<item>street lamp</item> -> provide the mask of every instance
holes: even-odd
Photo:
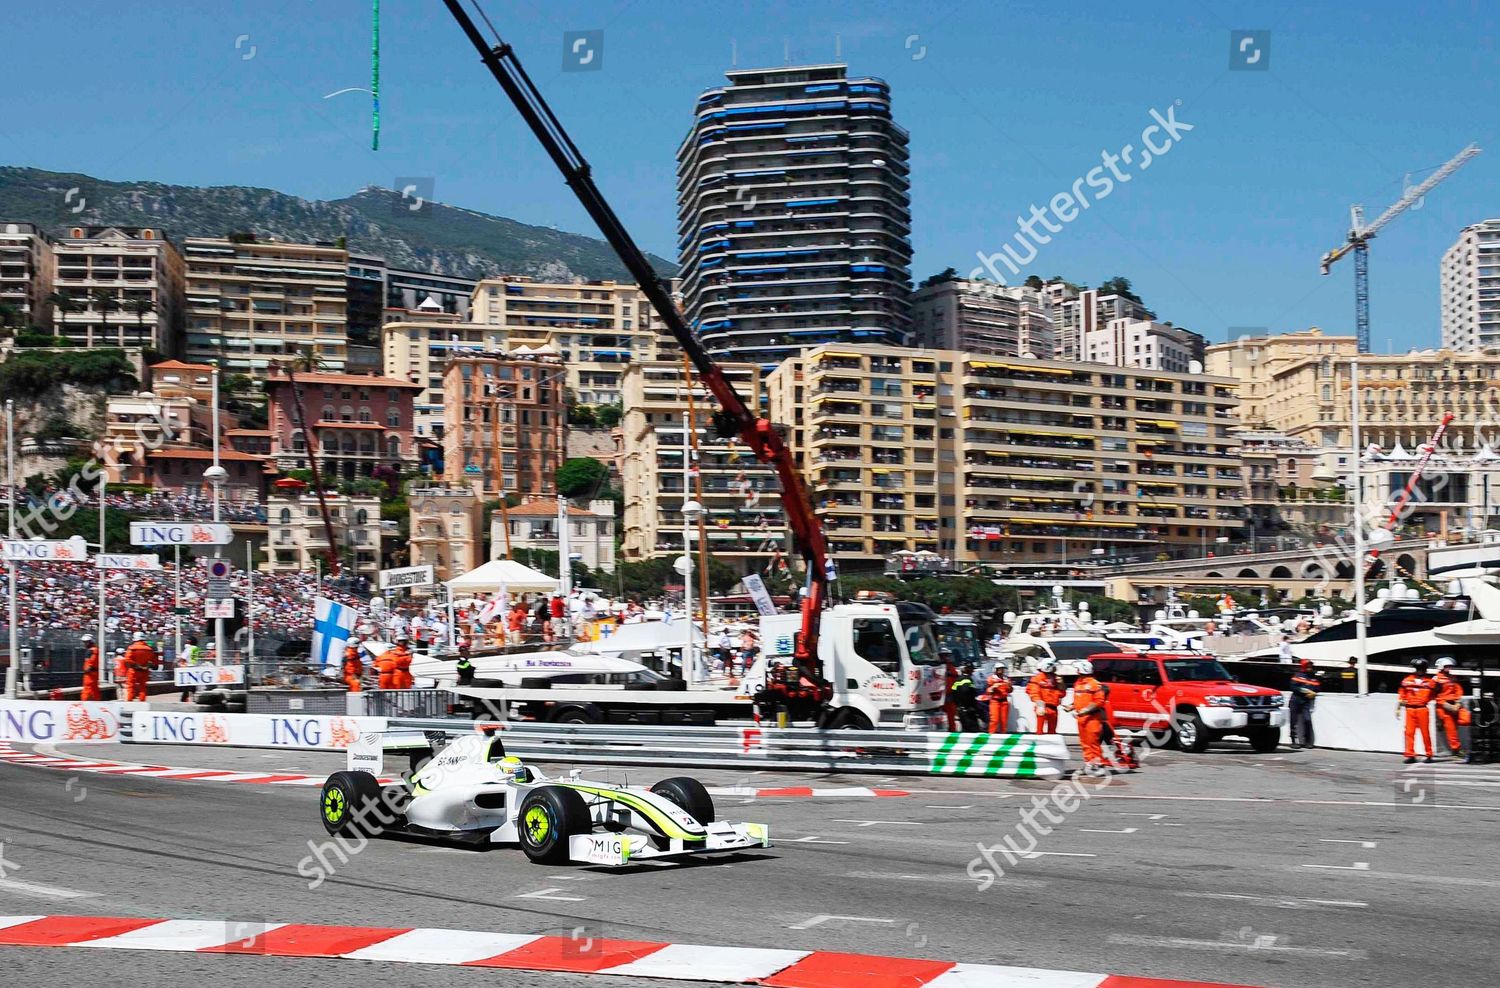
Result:
[[[221,491],[228,478],[228,471],[218,463],[217,425],[215,428],[215,441],[214,452],[215,462],[204,471],[203,479],[212,489],[213,522],[217,524],[221,518]],[[220,665],[227,664],[224,618],[215,618],[215,662]],[[216,547],[215,554],[216,559],[222,554],[222,547]],[[217,387],[215,387],[215,399],[217,402]]]
[[[683,673],[690,685],[697,682],[697,670],[693,655],[693,602],[692,587],[693,581],[692,536],[695,523],[704,510],[702,504],[696,500],[689,498],[682,504],[684,553],[673,566],[684,578],[684,595],[686,643],[683,655]]]

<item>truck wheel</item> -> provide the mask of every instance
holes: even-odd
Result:
[[[582,707],[572,706],[563,708],[553,713],[549,720],[554,723],[565,724],[594,724],[600,722],[600,718],[587,709]]]
[[[851,709],[840,710],[835,714],[829,725],[829,730],[844,730],[865,731],[872,730],[873,726],[867,717],[861,712]]]
[[[1253,750],[1259,753],[1268,753],[1276,751],[1279,746],[1280,738],[1280,731],[1276,728],[1261,728],[1250,732],[1249,740]]]
[[[674,777],[657,782],[650,790],[665,797],[685,810],[701,824],[707,826],[714,821],[714,809],[711,796],[698,780],[688,777]]]
[[[523,851],[534,864],[560,864],[569,861],[569,841],[572,835],[587,834],[592,830],[592,820],[586,803],[577,791],[554,786],[545,786],[533,790],[522,800],[517,819],[519,842]]]
[[[1186,752],[1201,753],[1207,749],[1209,742],[1208,732],[1197,710],[1178,711],[1174,717],[1174,735],[1179,748]]]
[[[323,786],[320,802],[320,813],[325,830],[331,835],[353,836],[360,834],[375,836],[380,832],[382,822],[378,819],[382,794],[380,785],[373,775],[363,772],[339,771],[330,776]]]

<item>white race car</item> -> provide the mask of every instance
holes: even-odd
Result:
[[[480,844],[517,844],[534,863],[553,864],[570,862],[618,866],[644,859],[731,852],[771,846],[769,828],[764,824],[716,822],[711,796],[697,780],[685,777],[664,779],[648,789],[582,781],[576,771],[564,778],[544,779],[515,757],[506,755],[500,737],[487,734],[448,735],[430,732],[419,745],[432,753],[400,783],[383,786],[368,772],[341,771],[330,776],[322,788],[320,808],[324,828],[331,834],[403,834]],[[386,747],[411,749],[412,744],[390,739]]]

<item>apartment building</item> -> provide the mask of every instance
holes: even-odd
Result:
[[[567,366],[567,387],[579,405],[610,405],[622,402],[624,369],[632,361],[657,359],[657,339],[662,327],[646,297],[635,285],[604,281],[569,283],[540,282],[523,276],[507,276],[479,281],[470,302],[474,323],[501,328],[509,348],[551,349]]]
[[[470,302],[477,284],[476,279],[391,266],[385,269],[386,309],[417,310],[430,301],[445,313],[456,316],[461,320],[470,320]]]
[[[435,303],[425,302],[413,312],[387,310],[387,315],[395,318],[380,327],[384,375],[421,385],[423,390],[417,394],[414,407],[416,438],[442,440],[444,433],[443,371],[449,358],[454,355],[504,351],[505,331],[499,326],[467,322],[457,315],[442,312]]]
[[[491,559],[503,558],[506,550],[529,549],[559,552],[557,498],[530,497],[506,512],[494,511],[491,516]],[[570,504],[566,507],[570,556],[576,554],[579,562],[593,571],[614,572],[616,566],[614,502],[606,499],[591,500],[587,508]],[[509,538],[503,525],[509,521]]]
[[[347,368],[347,251],[338,246],[287,243],[238,235],[231,238],[187,238],[182,246],[187,263],[187,360],[217,363],[227,373],[245,374],[260,379],[268,377],[274,364],[308,350],[316,354],[325,370],[342,372]]]
[[[409,517],[409,565],[432,565],[438,581],[445,581],[476,568],[482,562],[482,528],[483,506],[474,488],[466,486],[412,488],[408,493]]]
[[[566,447],[567,422],[564,390],[567,370],[556,354],[511,352],[503,354],[452,354],[444,372],[444,478],[450,485],[465,484],[479,490],[486,499],[512,494],[554,494],[555,475]]]
[[[1461,351],[1500,346],[1500,219],[1490,219],[1464,228],[1456,241],[1443,255],[1440,266],[1440,291],[1442,344],[1445,349]]]
[[[282,470],[307,468],[309,445],[306,432],[311,430],[323,480],[351,480],[375,475],[378,466],[404,472],[415,464],[417,455],[413,434],[413,399],[422,386],[401,379],[332,373],[297,373],[295,387],[280,368],[275,368],[264,384],[268,400],[268,427],[272,435],[271,445],[275,462]],[[300,422],[297,403],[300,391]]]
[[[1084,332],[1082,339],[1082,359],[1087,362],[1108,364],[1114,366],[1165,370],[1183,373],[1202,368],[1206,343],[1200,335],[1173,325],[1152,320],[1112,319],[1099,328]]]
[[[5,316],[4,321],[20,330],[33,325],[51,329],[51,308],[48,297],[53,290],[55,263],[52,241],[40,227],[30,222],[0,222],[0,306],[9,308],[0,310]]]
[[[159,229],[112,227],[74,227],[54,243],[55,292],[69,296],[73,312],[54,305],[53,332],[83,347],[146,347],[174,356],[181,351],[182,317],[178,301],[182,296],[185,272],[183,256]]]
[[[806,347],[836,340],[907,344],[910,336],[910,210],[908,136],[892,119],[890,86],[877,78],[849,78],[846,64],[829,64],[729,71],[727,86],[706,90],[697,101],[693,124],[677,152],[678,248],[685,316],[715,356],[756,363],[766,371]]]
[[[1061,360],[1082,360],[1087,335],[1117,319],[1151,321],[1156,319],[1156,314],[1138,300],[1114,293],[1103,294],[1097,289],[1079,288],[1063,281],[1045,283],[1040,291],[1052,304],[1056,341],[1054,356]]]
[[[301,492],[290,495],[277,494],[266,498],[267,537],[264,549],[267,559],[259,566],[262,571],[276,573],[309,572],[321,564],[326,574],[329,545],[328,527],[332,528],[333,545],[345,573],[364,576],[373,582],[381,568],[382,534],[379,498],[330,494],[324,496],[330,524],[325,525],[318,497],[314,494]]]
[[[1022,286],[1007,286],[987,281],[952,278],[926,281],[912,294],[911,309],[914,343],[919,346],[960,351],[981,355],[1051,359],[1057,346],[1050,301],[1038,290]]]
[[[683,552],[682,504],[689,498],[698,499],[696,480],[687,488],[684,477],[689,386],[680,361],[650,361],[630,364],[625,373],[625,413],[620,428],[622,447],[621,468],[625,505],[622,553],[627,562],[656,557],[674,558]],[[764,569],[785,547],[785,516],[780,504],[776,477],[768,465],[760,463],[742,442],[717,436],[710,425],[715,400],[696,377],[690,387],[696,416],[691,427],[698,443],[697,466],[702,482],[708,552],[741,574]],[[752,407],[760,407],[763,382],[757,365],[732,363],[721,365],[728,380]]]
[[[1242,525],[1240,468],[1236,457],[1234,381],[1193,374],[1056,361],[1009,362],[955,352],[860,346],[817,348],[773,373],[769,386],[773,418],[798,420],[790,436],[801,456],[835,557],[861,568],[877,566],[896,550],[932,550],[963,563],[1053,563],[1164,543],[1194,544],[1237,533]]]
[[[1446,412],[1456,416],[1446,432],[1446,446],[1455,449],[1478,449],[1482,444],[1500,445],[1494,423],[1500,420],[1500,350],[1456,351],[1428,349],[1400,354],[1359,354],[1362,445],[1374,444],[1388,451],[1399,445],[1410,451],[1428,440]],[[1210,374],[1233,375],[1252,398],[1247,403],[1246,426],[1271,430],[1320,449],[1352,446],[1350,358],[1357,353],[1355,336],[1325,337],[1313,330],[1303,333],[1240,340],[1208,348],[1207,363]]]

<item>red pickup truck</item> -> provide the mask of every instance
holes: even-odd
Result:
[[[1098,654],[1090,657],[1096,678],[1108,687],[1112,722],[1118,727],[1128,729],[1170,730],[1172,739],[1185,751],[1201,752],[1213,741],[1228,736],[1244,737],[1258,753],[1276,751],[1287,716],[1283,695],[1277,690],[1238,683],[1213,656],[1197,653],[1148,653]]]

